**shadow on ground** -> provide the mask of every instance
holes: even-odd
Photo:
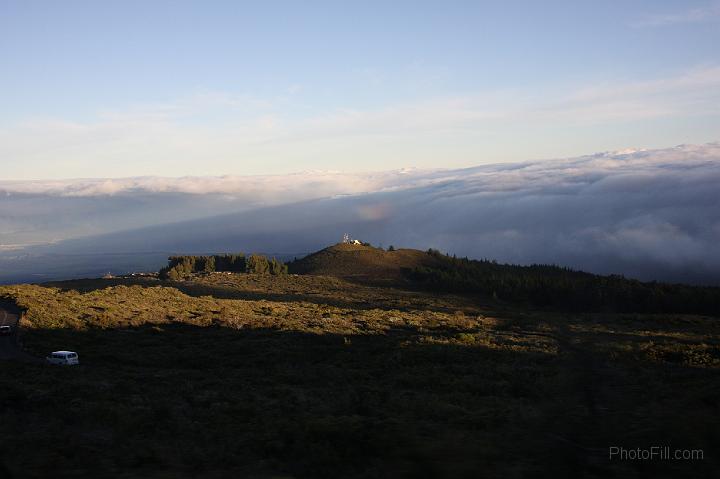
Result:
[[[526,351],[516,345],[521,338],[508,338],[507,348],[489,347],[451,330],[442,335],[410,328],[396,328],[385,334],[344,336],[263,329],[235,329],[169,324],[124,329],[28,330],[24,342],[39,354],[61,348],[80,352],[81,367],[64,368],[8,362],[0,362],[0,477],[313,477],[422,477],[426,478],[527,477],[713,477],[717,471],[720,446],[720,393],[718,371],[667,364],[612,361],[604,352],[570,344],[571,337],[558,338],[559,351]],[[636,448],[658,445],[704,449],[703,461],[610,461],[609,446]]]

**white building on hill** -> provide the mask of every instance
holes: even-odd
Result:
[[[351,239],[349,234],[345,233],[343,237],[343,239],[342,243],[345,244],[349,244],[360,245],[363,243],[362,242],[356,239]]]

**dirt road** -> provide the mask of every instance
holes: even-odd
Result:
[[[0,360],[9,360],[7,359],[37,362],[41,360],[23,351],[18,342],[17,331],[20,315],[19,311],[11,306],[4,304],[0,304],[0,326],[5,325],[11,326],[12,330],[12,334],[0,336]]]

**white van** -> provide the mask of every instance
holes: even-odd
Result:
[[[48,363],[58,365],[78,365],[79,361],[78,354],[74,352],[70,351],[57,351],[51,353],[46,359]]]

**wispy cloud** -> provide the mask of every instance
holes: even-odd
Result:
[[[10,166],[4,170],[10,178],[65,177],[121,177],[130,174],[149,176],[214,175],[289,171],[303,169],[377,170],[401,157],[406,165],[452,161],[455,165],[490,162],[499,150],[520,160],[532,150],[536,156],[551,156],[545,148],[552,143],[563,144],[564,138],[550,138],[538,133],[534,141],[526,135],[526,150],[513,151],[519,146],[509,140],[522,132],[545,131],[550,124],[557,132],[567,128],[591,127],[666,118],[678,119],[720,114],[720,66],[703,66],[663,78],[590,84],[542,95],[526,90],[482,92],[454,97],[433,98],[375,108],[332,108],[310,115],[297,115],[302,94],[264,99],[218,92],[202,92],[167,104],[141,105],[121,111],[105,111],[92,121],[76,121],[62,118],[32,119],[0,130],[0,157]],[[293,167],[295,161],[303,167]]]
[[[444,176],[443,170],[423,170],[416,169],[361,173],[347,173],[335,171],[308,171],[284,175],[262,175],[244,176],[232,175],[192,177],[150,177],[17,181],[0,181],[0,195],[7,197],[15,195],[32,195],[54,197],[86,197],[173,193],[197,195],[225,195],[256,206],[286,203],[343,194],[356,194],[366,192],[375,192],[402,187],[413,187],[430,182],[435,178]]]
[[[681,24],[706,22],[709,21],[717,21],[720,17],[720,2],[715,2],[705,7],[688,9],[681,11],[669,13],[657,13],[649,14],[632,22],[632,26],[639,27],[660,27]]]

